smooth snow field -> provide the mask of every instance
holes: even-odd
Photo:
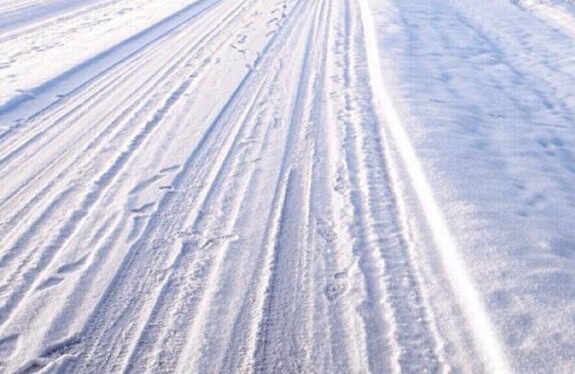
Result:
[[[0,0],[0,373],[575,373],[575,2],[565,0]]]

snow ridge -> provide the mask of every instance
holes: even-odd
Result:
[[[379,63],[379,50],[372,13],[366,0],[358,0],[360,5],[365,29],[369,69],[372,80],[372,90],[375,95],[375,107],[385,129],[389,132],[401,158],[401,165],[406,168],[412,184],[434,237],[437,250],[441,253],[446,273],[456,294],[460,300],[476,339],[476,343],[483,355],[484,362],[490,371],[501,373],[512,372],[505,356],[505,352],[495,331],[481,299],[466,270],[465,265],[457,251],[457,246],[441,210],[437,204],[419,161],[406,133],[400,116],[386,90]]]

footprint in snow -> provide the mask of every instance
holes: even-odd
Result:
[[[347,290],[348,287],[346,283],[340,282],[336,283],[331,283],[327,284],[324,290],[326,298],[331,302],[333,302],[340,298]],[[342,273],[339,273],[335,275],[337,276]],[[341,275],[339,279],[343,278],[341,277]]]
[[[5,358],[9,358],[16,350],[19,338],[19,335],[15,334],[16,335],[11,335],[7,337],[0,339],[0,357]]]
[[[38,291],[44,290],[48,288],[52,287],[60,283],[64,280],[64,278],[56,276],[52,276],[46,280],[39,286],[37,288]]]
[[[78,260],[61,266],[57,269],[58,274],[64,274],[76,271],[77,270],[85,264],[87,260],[87,255],[84,256]]]

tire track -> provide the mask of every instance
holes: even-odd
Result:
[[[23,126],[28,121],[46,113],[62,107],[61,105],[62,100],[70,96],[76,95],[78,91],[86,91],[86,86],[93,88],[93,83],[120,65],[125,65],[126,61],[135,60],[134,55],[143,56],[142,51],[150,50],[150,46],[156,44],[175,32],[180,31],[198,16],[217,6],[222,6],[222,0],[199,0],[176,13],[145,29],[114,46],[85,61],[34,89],[32,93],[27,94],[28,98],[23,99],[0,106],[0,118],[3,123],[11,123],[8,129],[0,135],[0,140]],[[133,70],[126,70],[126,73],[133,73]],[[148,56],[147,60],[151,59],[152,54]]]
[[[397,163],[406,169],[406,174],[417,198],[434,241],[434,245],[444,263],[445,278],[450,284],[464,313],[468,319],[484,362],[489,371],[506,373],[511,371],[502,348],[480,299],[459,257],[456,246],[444,217],[436,202],[419,161],[407,135],[399,115],[387,91],[381,73],[379,51],[374,22],[368,3],[364,0],[357,0],[363,32],[363,40],[367,74],[372,95],[373,118],[379,120],[386,125],[380,132],[382,136],[376,138],[382,147],[392,142],[399,155],[400,160],[393,160],[393,167],[397,167]],[[405,208],[402,202],[396,197],[394,210]],[[417,310],[426,303],[415,298]],[[397,176],[397,171],[387,166],[389,172]],[[421,342],[420,335],[413,343]],[[390,183],[389,188],[400,188]],[[405,285],[412,285],[416,282],[409,281]],[[442,277],[438,273],[435,277]]]
[[[126,150],[121,153],[93,183],[94,188],[80,200],[80,207],[66,218],[67,220],[50,244],[39,254],[34,251],[27,251],[27,256],[7,279],[4,286],[0,287],[1,292],[10,292],[9,296],[3,295],[6,301],[0,309],[2,313],[1,317],[3,322],[7,320],[20,301],[25,298],[27,291],[33,288],[34,281],[39,278],[43,271],[52,261],[58,252],[74,234],[80,226],[81,222],[89,213],[91,207],[98,203],[99,199],[106,191],[108,187],[127,164],[134,153],[156,129],[162,120],[179,98],[191,85],[194,77],[188,77],[164,102],[148,122],[129,142]],[[14,258],[13,253],[23,247],[33,245],[28,242],[24,243],[20,242],[13,249],[8,251],[9,258]],[[226,43],[226,38],[217,48],[211,45],[210,50],[216,50]],[[23,240],[28,241],[29,235],[23,233]],[[14,282],[18,278],[23,279],[19,284]],[[235,10],[241,9],[248,11],[240,5]],[[208,44],[212,41],[209,39],[202,41]],[[236,19],[236,13],[229,19]],[[182,65],[185,60],[179,61]],[[36,225],[33,230],[38,230]]]
[[[222,363],[217,371],[226,372],[237,370],[244,372],[257,371],[257,362],[252,361],[257,351],[261,326],[261,312],[266,296],[266,290],[269,286],[269,277],[268,270],[272,261],[270,242],[283,208],[280,206],[286,187],[284,178],[287,154],[292,152],[294,132],[298,119],[293,117],[293,111],[285,117],[285,108],[301,107],[300,96],[289,97],[289,93],[300,89],[299,83],[304,70],[299,51],[310,47],[303,45],[310,31],[313,13],[310,9],[314,3],[302,1],[302,6],[288,21],[297,20],[297,24],[286,24],[286,29],[290,29],[290,36],[282,42],[290,51],[290,57],[280,57],[280,79],[278,83],[285,91],[273,101],[272,127],[266,135],[263,143],[265,152],[262,159],[260,172],[254,175],[253,186],[248,190],[259,191],[266,191],[265,197],[252,193],[248,195],[242,204],[245,209],[240,214],[240,218],[234,232],[238,233],[240,240],[229,250],[221,271],[221,279],[217,288],[210,294],[209,308],[205,308],[203,315],[225,322],[222,326],[214,326],[209,319],[202,318],[201,325],[193,329],[198,332],[193,336],[203,336],[210,341],[225,341],[225,349],[220,349],[221,344],[211,345],[206,355],[201,351],[192,355],[201,355],[200,368],[210,368],[213,361]],[[247,228],[242,222],[261,221],[261,225]],[[233,291],[238,283],[246,286]],[[270,144],[283,145],[271,148]],[[281,129],[281,137],[276,133]],[[258,209],[250,209],[253,205]],[[305,269],[301,273],[309,273]]]
[[[265,80],[253,95],[254,99],[245,115],[228,151],[214,179],[210,181],[207,193],[198,207],[193,209],[191,224],[182,225],[185,229],[180,233],[181,249],[170,267],[166,279],[140,334],[126,366],[128,370],[138,372],[151,368],[173,372],[178,366],[187,338],[190,338],[190,327],[199,315],[204,315],[202,306],[207,298],[208,289],[223,276],[219,270],[221,263],[237,237],[233,230],[241,203],[245,199],[254,171],[245,169],[253,155],[243,144],[243,139],[259,139],[259,132],[264,131],[262,124],[257,121],[260,101],[271,94],[267,90],[269,80]],[[193,274],[194,282],[190,282],[188,274]],[[185,367],[191,367],[189,362]]]
[[[222,144],[220,137],[225,136],[229,138],[230,134],[226,133],[221,133],[221,129],[223,118],[228,118],[231,104],[228,104],[228,109],[224,109],[222,113],[228,114],[221,114],[216,120],[210,129],[205,133],[203,142],[201,142],[202,146],[195,151],[184,167],[182,172],[173,184],[174,190],[178,191],[178,194],[167,194],[163,202],[159,204],[159,211],[153,215],[148,226],[140,240],[133,246],[124,264],[118,271],[117,280],[112,282],[108,290],[117,295],[122,290],[133,286],[128,286],[129,281],[125,278],[128,273],[126,273],[126,266],[132,266],[136,260],[133,256],[137,254],[133,251],[143,252],[142,246],[149,247],[146,243],[153,243],[158,241],[168,244],[162,239],[153,239],[149,237],[155,232],[161,233],[161,237],[169,236],[167,232],[174,232],[181,231],[175,229],[171,220],[165,221],[159,218],[160,211],[164,211],[164,214],[169,217],[180,216],[186,216],[181,213],[185,206],[189,206],[189,203],[197,200],[191,196],[198,194],[197,189],[192,187],[197,183],[190,182],[190,178],[197,180],[205,180],[205,177],[201,177],[196,173],[207,173],[210,169],[190,169],[193,164],[199,157],[205,163],[207,158],[200,157],[199,154],[207,153],[217,155],[218,158],[223,157],[216,153],[211,152],[216,145]],[[88,326],[92,326],[89,331],[93,331],[82,335],[94,337],[98,335],[93,333],[98,330],[91,330],[102,328],[105,324],[102,322],[97,322],[99,319],[97,316],[103,315],[106,303],[105,300],[112,298],[111,294],[103,297],[101,306],[96,310],[100,310],[92,317],[93,322],[89,323]],[[139,265],[144,265],[144,269],[150,269],[150,263],[157,264],[156,268],[165,268],[165,266],[160,265],[158,260],[151,261],[149,264],[147,260],[141,259],[145,261]],[[123,310],[121,306],[114,304],[113,309],[110,303],[110,313],[117,313],[113,311],[119,311]],[[103,317],[103,321],[112,321],[116,318],[109,318],[109,313],[107,317]],[[159,229],[158,222],[161,227],[168,225],[173,229]],[[141,272],[136,272],[137,276],[146,279]],[[176,209],[177,215],[172,212],[166,212],[165,209],[173,210]],[[208,192],[201,190],[201,195],[205,196]],[[234,108],[243,106],[241,104],[234,104]],[[153,250],[158,243],[157,243],[147,250]],[[143,289],[144,285],[139,285],[137,289]],[[166,203],[174,198],[173,204]],[[220,132],[213,132],[216,126]],[[180,204],[181,201],[188,201],[184,204]],[[149,280],[152,281],[155,277],[151,276]],[[238,100],[243,101],[243,98],[237,97]],[[190,170],[194,171],[191,176],[189,173]],[[130,292],[129,294],[138,294],[137,290],[135,293]],[[127,331],[128,335],[135,332]],[[186,187],[180,191],[180,186]],[[248,83],[243,82],[241,87]],[[122,311],[122,315],[125,315],[125,311]],[[118,296],[119,299],[123,299],[123,297]],[[170,259],[165,259],[163,263]],[[223,162],[220,159],[218,163]],[[252,79],[245,78],[249,81]],[[234,103],[237,99],[233,99]],[[118,279],[122,279],[121,283]],[[162,222],[166,222],[164,225]],[[133,310],[131,308],[127,310]],[[97,318],[96,323],[94,321]],[[166,254],[161,255],[165,256]]]
[[[58,135],[67,132],[68,125],[79,121],[91,111],[96,113],[102,112],[107,114],[102,118],[96,118],[92,121],[97,124],[89,128],[83,133],[82,137],[88,145],[84,148],[78,147],[78,138],[73,139],[76,145],[71,155],[69,149],[64,149],[56,161],[64,157],[77,157],[72,161],[67,162],[68,168],[62,167],[61,162],[52,161],[50,167],[33,176],[31,180],[15,189],[14,193],[7,198],[15,202],[23,202],[30,201],[24,209],[20,210],[14,206],[9,207],[10,212],[19,212],[4,224],[13,228],[15,220],[19,222],[24,218],[22,212],[29,212],[39,196],[48,192],[50,187],[63,178],[65,172],[70,173],[70,168],[83,169],[88,167],[78,163],[84,159],[84,164],[91,165],[92,161],[89,151],[102,151],[97,145],[111,141],[119,135],[111,130],[118,126],[120,131],[125,130],[127,121],[133,120],[137,117],[145,117],[152,103],[150,101],[157,90],[157,84],[177,71],[177,67],[182,68],[198,49],[204,48],[207,43],[202,38],[198,43],[192,39],[193,43],[187,42],[192,46],[187,46],[181,50],[189,52],[180,58],[175,60],[176,64],[161,68],[167,70],[162,74],[150,74],[159,78],[146,80],[143,86],[137,87],[140,91],[147,85],[148,87],[142,96],[136,95],[130,95],[131,103],[122,102],[111,111],[98,111],[95,103],[81,102],[72,109],[86,108],[84,112],[73,118],[69,118],[69,122],[63,122],[69,117],[69,113],[52,121],[53,126],[60,130],[57,134],[47,140],[39,147],[28,152],[34,155],[43,148],[40,147],[53,143]],[[41,191],[33,198],[25,199],[21,198],[27,191],[26,187],[52,169],[57,167],[64,170],[54,177],[46,176],[48,186],[41,188],[35,185],[29,186]],[[112,91],[107,91],[101,94],[110,97],[110,93],[126,84],[126,79],[121,80],[117,77],[125,74],[126,70],[135,73],[140,72],[140,68],[129,66],[125,69],[120,69],[119,73],[112,76],[110,80],[119,82],[111,87]],[[158,52],[151,48],[147,53],[152,55],[144,59],[146,60]],[[44,133],[33,135],[41,139],[45,138]],[[37,123],[42,124],[49,119],[41,118]],[[96,137],[94,133],[98,125],[101,129]],[[104,80],[103,86],[109,85],[109,80]],[[85,175],[80,175],[78,179],[87,179]],[[13,170],[16,166],[11,164],[9,170]],[[173,59],[166,59],[168,63]],[[101,105],[107,106],[104,101]],[[14,138],[21,138],[20,135]],[[208,24],[213,22],[208,20]]]
[[[128,39],[138,32],[138,28],[145,28],[159,21],[163,17],[168,18],[176,14],[191,3],[186,0],[176,0],[161,7],[153,1],[145,0],[132,0],[112,3],[98,11],[90,12],[82,16],[73,17],[51,24],[40,21],[41,26],[34,31],[24,28],[19,29],[17,37],[12,36],[0,43],[5,53],[0,60],[0,74],[6,82],[5,89],[0,93],[3,111],[13,108],[30,101],[50,85],[59,84],[58,79],[68,74],[68,69],[74,70],[76,66],[90,60],[94,55],[111,46],[114,42],[114,34]],[[58,60],[27,76],[25,69],[34,69],[36,64],[41,63],[44,58]],[[123,25],[122,20],[127,21]],[[63,54],[67,54],[63,60]]]
[[[358,6],[353,0],[348,0],[346,4],[348,19],[345,34],[348,54],[345,65],[345,110],[340,117],[344,127],[344,148],[348,190],[346,194],[353,211],[354,223],[351,228],[353,235],[357,238],[354,244],[354,252],[359,260],[358,264],[365,280],[366,299],[359,311],[365,321],[365,330],[371,370],[377,372],[396,371],[419,372],[436,372],[441,370],[441,355],[437,348],[437,333],[430,324],[432,316],[427,315],[426,306],[422,299],[421,286],[418,281],[417,270],[413,268],[414,260],[410,253],[409,246],[397,207],[396,197],[391,189],[392,183],[388,174],[385,150],[381,148],[379,122],[371,107],[370,92],[361,87],[369,87],[365,51],[366,47],[363,38],[363,28]],[[385,362],[380,351],[388,351],[390,362]]]
[[[339,56],[345,55],[345,48],[343,28],[346,22],[346,10],[343,3],[333,4],[329,2],[326,6],[326,19],[327,26],[326,45],[316,79],[316,87],[314,91],[322,100],[317,99],[311,115],[314,120],[315,151],[314,149],[312,196],[310,208],[312,216],[310,220],[314,229],[313,246],[318,253],[318,262],[313,272],[316,278],[314,286],[319,291],[316,296],[314,318],[315,322],[314,339],[320,343],[315,343],[313,357],[323,357],[317,370],[321,372],[365,372],[369,370],[363,359],[367,354],[363,336],[364,332],[358,325],[354,303],[357,296],[353,290],[356,286],[352,276],[355,261],[351,249],[350,240],[346,234],[346,218],[339,213],[346,210],[345,206],[337,196],[337,192],[342,186],[333,183],[338,173],[338,163],[341,159],[343,147],[339,140],[341,129],[337,116],[341,108],[337,99],[343,91],[339,84],[345,81],[346,71],[337,62]]]
[[[314,105],[312,92],[318,78],[316,67],[322,63],[321,58],[324,52],[327,30],[326,24],[320,19],[324,16],[325,2],[321,1],[316,3],[313,13],[313,22],[308,33],[300,70],[298,76],[298,82],[290,117],[287,144],[281,165],[279,181],[272,216],[270,238],[266,240],[269,256],[267,283],[257,336],[257,344],[255,348],[253,368],[256,372],[274,372],[279,370],[291,372],[305,372],[314,370],[311,362],[309,349],[312,337],[310,333],[309,320],[305,318],[309,313],[314,292],[310,287],[310,275],[308,254],[311,243],[309,215],[313,150],[313,139],[311,138],[310,105]]]
[[[89,147],[85,150],[81,152],[80,152],[75,161],[71,163],[72,165],[70,166],[77,166],[77,162],[80,161],[80,158],[87,158],[85,156],[88,150],[95,147],[93,144],[95,143],[97,144],[99,139],[101,143],[102,142],[98,137],[96,140],[92,140]],[[110,134],[106,135],[106,131],[111,131],[109,130],[111,129],[107,128],[106,129],[102,134],[108,136],[108,138],[113,138],[118,136],[116,134],[108,135]],[[131,116],[143,116],[143,114],[131,114]],[[59,178],[51,178],[53,179],[57,179],[61,178],[63,175],[62,173],[57,177]],[[115,124],[115,122],[120,122],[122,115],[120,118],[116,120],[113,124]],[[18,217],[20,221],[22,219],[21,215]],[[130,112],[125,110],[124,114],[128,113]],[[145,108],[146,106],[144,103],[143,107]],[[45,192],[45,188],[41,190]],[[13,207],[11,210],[15,210]],[[12,221],[14,220],[13,218]]]
[[[180,109],[184,109],[185,110],[186,108],[180,105]],[[79,243],[78,244],[76,240],[75,243],[76,246],[81,243]],[[70,247],[69,250],[73,250],[75,248]],[[115,267],[115,265],[107,265],[110,266]],[[53,332],[57,335],[58,335],[56,331]],[[89,229],[89,227],[85,228],[88,229]],[[83,283],[84,285],[87,283]],[[109,193],[105,193],[108,194],[109,196]],[[117,182],[114,183],[117,184]],[[76,300],[72,301],[75,302],[75,301]],[[168,192],[171,193],[173,192]],[[91,268],[93,269],[92,266]],[[85,229],[84,231],[86,231]],[[75,294],[77,294],[76,292]],[[67,309],[69,309],[68,307]],[[45,356],[44,354],[43,356]]]
[[[115,119],[119,124],[127,114],[132,114],[136,108],[144,108],[148,102],[144,101],[158,91],[156,85],[163,81],[169,81],[170,75],[185,66],[193,66],[194,55],[209,47],[209,42],[214,39],[214,32],[223,30],[215,25],[216,18],[223,22],[228,22],[242,12],[247,12],[243,7],[249,2],[245,1],[230,10],[214,8],[206,10],[207,15],[198,20],[198,24],[192,23],[176,31],[175,36],[170,33],[159,40],[156,47],[144,49],[142,53],[131,55],[135,57],[120,66],[107,70],[105,78],[82,90],[89,97],[78,103],[78,97],[73,96],[72,107],[62,105],[39,117],[32,116],[37,127],[26,126],[26,130],[32,135],[28,140],[21,133],[9,139],[19,142],[12,151],[7,143],[3,143],[2,149],[8,152],[0,161],[1,169],[10,171],[14,164],[7,163],[17,156],[26,159],[51,142],[90,113],[94,114],[93,106],[98,104],[115,108],[111,111],[104,111],[104,116],[92,118],[93,125],[83,129],[85,136],[94,136],[93,131]],[[155,60],[153,66],[149,61],[158,55],[157,47],[163,48],[167,51],[177,48],[177,53],[160,54],[164,61],[161,65]],[[209,30],[201,35],[197,40],[189,37],[188,33],[195,28]],[[118,95],[111,95],[127,85],[132,89],[123,94],[123,100],[119,100]],[[139,70],[148,65],[158,70],[148,75]],[[31,145],[35,145],[40,140],[44,141],[37,148],[29,150]],[[104,127],[103,135],[110,132],[111,127]],[[193,14],[189,20],[202,16],[204,14]],[[56,132],[50,137],[46,136],[53,128]],[[227,15],[222,18],[221,14],[224,10]],[[140,82],[141,77],[150,77]],[[73,116],[74,112],[83,110]],[[68,111],[60,114],[63,109]],[[21,156],[26,149],[27,153]]]
[[[63,23],[69,20],[87,15],[101,9],[103,9],[110,5],[119,2],[114,0],[101,2],[91,6],[89,5],[80,9],[79,11],[74,12],[55,17],[55,19],[43,22],[39,25],[33,25],[22,29],[18,28],[14,31],[6,30],[0,38],[0,43],[15,39],[20,38],[24,35],[50,27],[56,26],[60,23]],[[2,8],[1,10],[4,15],[18,11],[22,9],[10,9]],[[36,4],[32,5],[36,7]]]
[[[450,370],[422,276],[403,206],[389,147],[396,148],[385,135],[394,114],[383,113],[374,68],[373,38],[362,0],[291,0],[272,3],[263,0],[221,1],[188,19],[94,77],[55,104],[36,113],[0,137],[0,178],[8,179],[1,223],[0,336],[0,368],[7,371],[106,372],[435,372]],[[29,165],[29,171],[18,178],[17,173]],[[218,85],[215,95],[206,91]],[[45,157],[33,166],[34,157]]]

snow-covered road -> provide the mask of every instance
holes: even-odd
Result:
[[[575,139],[575,12],[568,2],[548,0],[494,1],[464,0],[112,0],[0,0],[0,372],[113,373],[117,372],[278,373],[569,372],[575,369]]]

